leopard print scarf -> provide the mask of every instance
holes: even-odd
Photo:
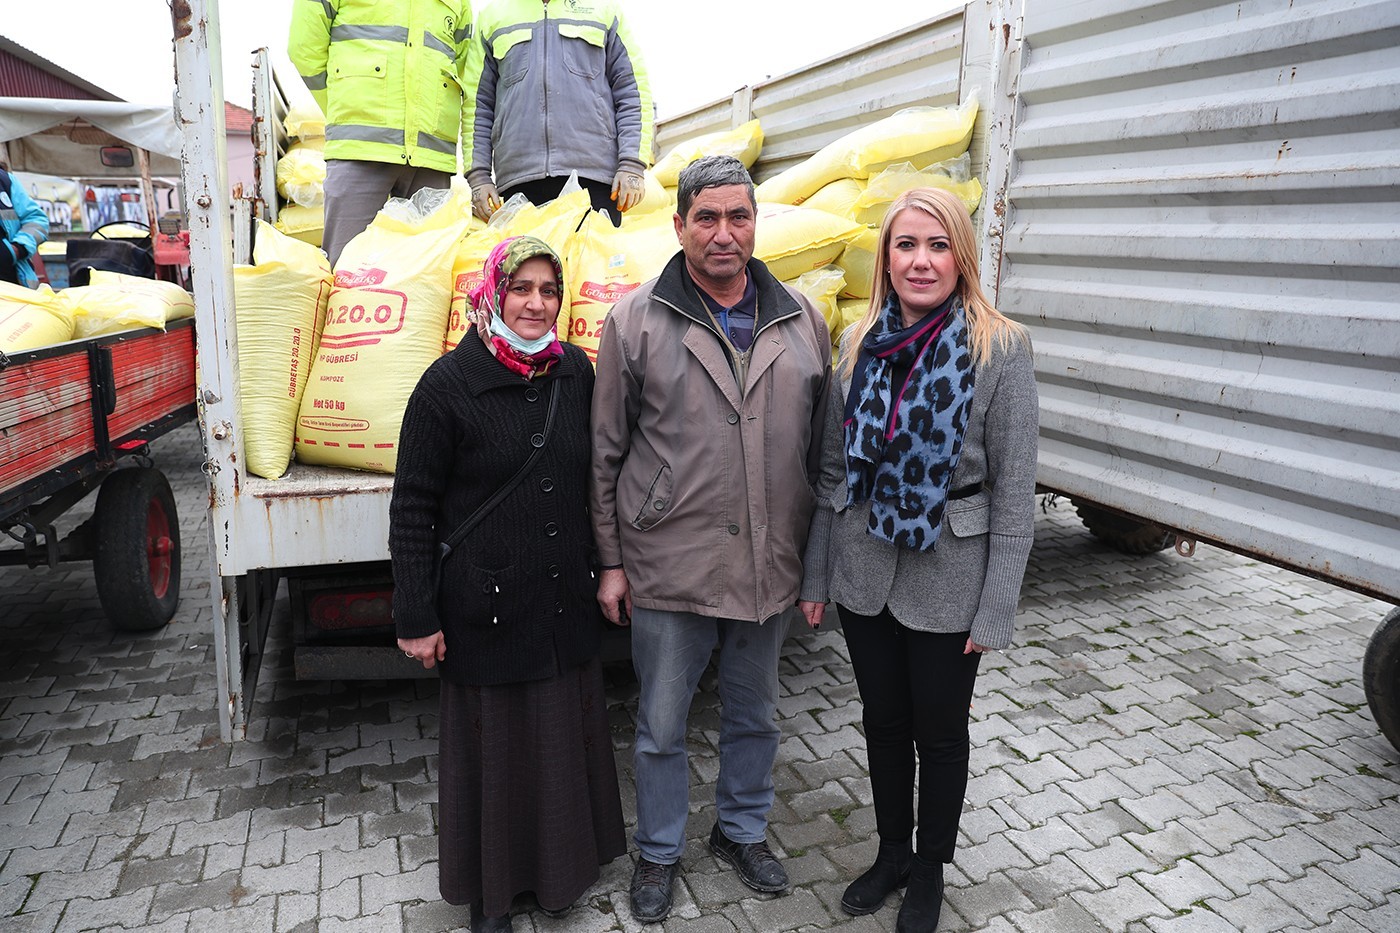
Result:
[[[956,294],[912,326],[903,327],[897,296],[891,292],[875,324],[860,346],[844,414],[848,505],[871,501],[868,533],[909,550],[932,551],[938,539],[949,485],[960,454],[972,401],[975,372],[969,349],[966,318],[961,299]],[[894,367],[909,369],[897,398],[892,392],[891,374]]]

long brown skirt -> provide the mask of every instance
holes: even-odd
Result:
[[[439,889],[446,902],[460,906],[481,900],[486,917],[507,914],[517,894],[531,890],[542,907],[556,911],[572,904],[599,878],[601,866],[627,851],[622,812],[607,717],[601,663],[596,659],[549,680],[484,687],[465,686],[442,680],[440,697],[439,834]]]

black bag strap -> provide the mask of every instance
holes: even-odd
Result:
[[[548,388],[549,398],[545,422],[539,445],[535,447],[520,468],[487,500],[483,503],[439,545],[440,557],[445,557],[495,508],[517,487],[530,470],[550,437],[558,405],[558,378]]]

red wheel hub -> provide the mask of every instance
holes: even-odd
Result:
[[[152,592],[158,598],[162,598],[166,595],[171,581],[173,545],[170,536],[169,519],[161,503],[153,498],[148,507],[147,522],[147,552],[149,573]]]

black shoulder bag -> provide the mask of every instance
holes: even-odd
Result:
[[[452,552],[478,524],[516,488],[533,466],[548,440],[552,430],[558,405],[558,379],[554,379],[548,389],[549,397],[544,427],[538,443],[518,470],[488,499],[484,502],[444,540],[440,542],[437,565],[437,583],[440,587],[444,564]]]

